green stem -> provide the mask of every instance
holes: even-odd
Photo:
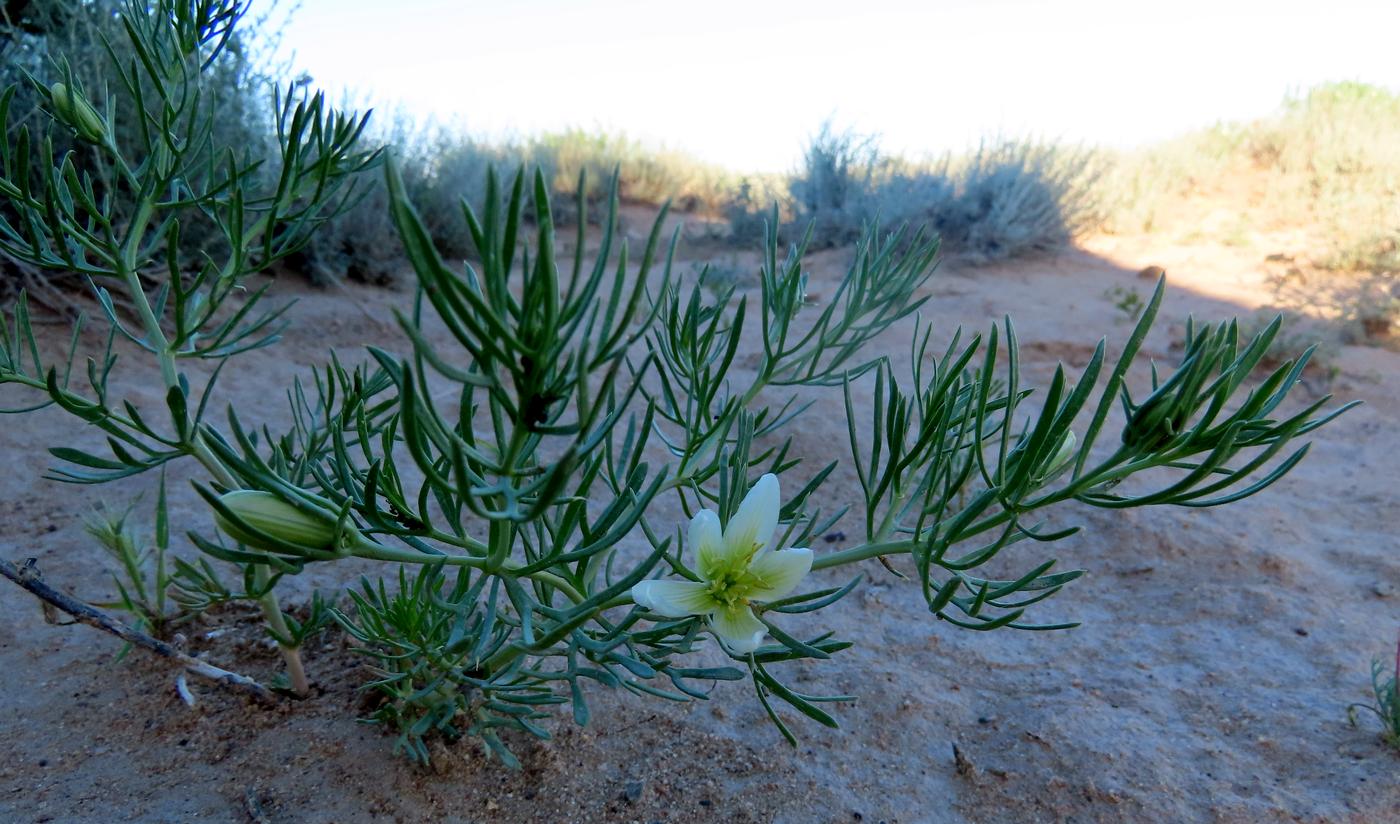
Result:
[[[122,279],[142,321],[148,343],[156,352],[166,390],[180,386],[176,360],[163,329],[150,304],[132,260],[135,254],[131,238],[139,238],[142,228],[149,217],[149,203],[142,205],[132,225],[132,234],[128,237],[127,250],[122,256],[119,267],[119,274]],[[207,445],[202,434],[196,433],[189,443],[192,455],[225,487],[236,488],[238,484],[232,473],[220,462]],[[175,422],[179,430],[186,430],[189,421]]]
[[[291,634],[272,588],[267,588],[265,594],[258,600],[265,620],[270,629],[278,636],[278,646],[285,665],[292,690],[299,696],[306,697],[309,693],[309,684],[299,652],[299,647],[286,645],[281,639],[290,638]],[[254,565],[255,586],[259,589],[266,588],[269,578],[268,568],[263,565]]]
[[[349,552],[356,557],[391,562],[423,565],[434,564],[482,569],[489,569],[489,562],[487,558],[464,555],[429,555],[418,552],[393,548],[365,539],[353,545]],[[543,570],[528,573],[524,577],[551,585],[559,589],[574,603],[581,603],[587,599],[566,579],[554,573]],[[521,564],[507,560],[496,570],[494,574],[509,574],[521,568]]]
[[[818,556],[813,560],[812,569],[823,569],[855,563],[880,556],[909,553],[917,543],[913,540],[906,539],[897,541],[872,543]]]
[[[119,273],[140,316],[145,330],[148,344],[156,351],[166,389],[178,386],[178,378],[174,358],[169,350],[169,343],[160,324],[151,307],[136,271],[132,269],[123,260]]]
[[[126,245],[120,260],[119,273],[142,320],[148,342],[157,354],[165,387],[169,390],[179,387],[179,379],[174,353],[144,290],[135,267],[135,257],[140,238],[152,212],[151,203],[147,201],[142,203],[131,225]],[[201,433],[195,432],[189,442],[191,453],[220,484],[230,489],[239,487],[235,476],[212,452]],[[285,663],[293,691],[302,696],[308,694],[309,686],[298,648],[285,645],[279,640],[279,648]],[[291,637],[273,588],[267,588],[259,602],[267,624],[279,638]],[[270,574],[265,566],[254,565],[254,575],[260,589],[266,586]],[[178,431],[188,431],[189,420],[175,422]]]

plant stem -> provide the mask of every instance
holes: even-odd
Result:
[[[849,564],[881,556],[908,553],[917,542],[909,539],[895,541],[865,544],[836,552],[817,556],[813,561],[812,569],[822,569]]]
[[[299,648],[285,644],[279,639],[290,637],[290,633],[273,590],[269,587],[259,601],[265,620],[269,627],[278,637],[278,646],[287,670],[289,682],[294,693],[303,697],[309,694],[309,684],[299,652]],[[254,565],[255,585],[260,589],[266,587],[269,578],[268,569],[265,565]]]
[[[484,569],[488,566],[488,558],[465,555],[430,555],[381,545],[365,539],[351,548],[349,553],[360,558],[421,565],[442,564],[449,566],[461,566]],[[559,589],[574,603],[581,603],[587,599],[565,578],[549,571],[538,570],[528,573],[524,577],[546,583]],[[507,574],[519,569],[521,565],[507,559],[495,574]]]
[[[126,253],[121,257],[119,269],[129,295],[143,321],[148,344],[155,349],[167,391],[180,387],[174,356],[160,323],[151,306],[134,266],[135,248],[150,212],[148,204],[143,204],[128,240]],[[269,628],[279,637],[278,644],[294,693],[303,696],[309,693],[309,686],[298,647],[284,645],[280,639],[290,636],[275,593],[270,587],[258,600]],[[212,452],[200,432],[193,432],[189,440],[190,453],[224,486],[231,489],[239,487],[236,478]],[[255,564],[254,575],[259,589],[266,586],[269,576],[267,567]],[[189,424],[188,420],[175,422],[178,431],[187,431]]]

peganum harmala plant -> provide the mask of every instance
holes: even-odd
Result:
[[[126,88],[131,114],[149,124],[150,144],[129,150],[104,139],[116,106],[73,108],[84,92],[70,87],[51,113],[110,161],[115,181],[144,193],[133,215],[112,215],[99,183],[59,157],[42,182],[15,175],[31,138],[2,144],[9,210],[0,230],[6,253],[90,274],[109,329],[107,349],[75,377],[73,351],[58,362],[43,358],[21,299],[0,349],[0,378],[106,433],[106,454],[56,446],[58,481],[114,483],[187,456],[206,471],[195,487],[213,516],[186,533],[207,558],[177,564],[179,603],[196,607],[237,597],[260,600],[296,692],[309,688],[296,648],[320,622],[290,623],[275,603],[275,586],[311,565],[366,558],[389,568],[350,587],[331,615],[374,661],[381,701],[372,719],[392,725],[410,756],[426,761],[430,736],[476,736],[490,753],[514,764],[501,733],[548,734],[541,722],[558,703],[586,723],[589,691],[605,686],[677,701],[707,697],[713,682],[747,680],[783,736],[795,741],[774,702],[835,727],[825,704],[849,697],[805,695],[781,680],[786,662],[828,658],[851,645],[823,629],[821,615],[860,585],[862,571],[834,586],[806,584],[809,572],[878,560],[919,587],[932,616],[971,630],[1064,628],[1074,624],[1034,622],[1027,610],[1078,577],[1046,554],[1009,576],[989,572],[1007,546],[1058,542],[1078,529],[1047,526],[1044,509],[1067,500],[1104,508],[1223,505],[1267,488],[1306,455],[1298,439],[1347,408],[1323,412],[1328,399],[1284,406],[1308,356],[1251,380],[1279,325],[1244,341],[1235,323],[1189,325],[1183,361],[1134,394],[1127,375],[1162,303],[1160,284],[1116,360],[1102,341],[1077,377],[1059,368],[1043,391],[1025,385],[1011,320],[935,347],[932,326],[918,316],[939,243],[921,232],[866,230],[836,291],[818,306],[806,296],[805,241],[781,250],[771,221],[756,295],[683,286],[671,268],[678,237],[663,238],[664,209],[636,257],[618,231],[616,179],[601,228],[590,238],[583,199],[570,251],[560,251],[545,180],[520,172],[505,186],[492,174],[483,211],[461,208],[475,258],[466,264],[443,260],[389,163],[390,212],[419,285],[413,303],[397,315],[406,342],[399,352],[373,346],[358,366],[333,355],[311,382],[290,387],[292,425],[281,434],[228,409],[222,428],[208,414],[213,383],[226,360],[274,342],[281,311],[254,312],[266,289],[244,292],[246,277],[304,239],[376,156],[355,147],[363,122],[327,112],[319,98],[279,104],[280,174],[240,165],[235,153],[195,147],[208,125],[180,117],[239,5],[210,1],[127,8],[131,37],[153,56]],[[806,468],[789,431],[822,395],[843,395],[862,535],[856,546],[819,555],[809,547],[848,512],[817,507],[846,493],[826,486],[839,462]],[[163,420],[110,390],[118,336],[154,356],[165,383]],[[226,233],[225,257],[189,262],[169,253],[185,212],[214,221]],[[907,374],[872,345],[901,321],[914,327]],[[229,587],[209,559],[236,567],[241,586]],[[195,377],[181,366],[196,358],[216,364]],[[700,649],[714,646],[729,660],[719,667]],[[141,321],[133,329],[112,288]]]
[[[61,359],[45,359],[34,338],[24,296],[15,305],[0,356],[0,383],[37,390],[45,400],[5,410],[19,413],[51,404],[101,431],[107,436],[110,457],[59,446],[50,451],[65,464],[52,477],[77,484],[119,481],[183,457],[193,457],[220,487],[235,488],[239,481],[214,453],[204,418],[211,391],[227,359],[277,341],[285,308],[262,309],[266,285],[249,292],[247,278],[303,246],[315,226],[335,215],[352,198],[356,175],[379,157],[356,146],[367,120],[333,112],[319,95],[298,94],[294,85],[274,94],[272,115],[277,137],[270,163],[263,148],[218,144],[213,111],[202,79],[220,57],[247,6],[233,0],[163,0],[154,4],[127,2],[121,15],[130,48],[108,50],[121,86],[97,96],[77,82],[66,62],[53,67],[59,79],[47,86],[30,78],[46,105],[44,130],[35,135],[25,122],[12,129],[13,86],[0,95],[0,198],[0,252],[33,267],[79,273],[89,280],[107,326],[106,347],[75,375],[83,319],[75,322],[70,350]],[[308,686],[296,649],[300,640],[279,609],[273,586],[286,567],[231,550],[223,556],[240,567],[245,585],[238,596],[259,601],[283,650],[292,689],[303,693]],[[156,361],[163,385],[164,409],[146,409],[113,394],[111,381],[120,338]],[[181,254],[180,234],[194,227],[216,238],[197,258]],[[53,131],[65,130],[80,148],[54,155]],[[211,580],[194,580],[191,587],[209,589]],[[127,127],[117,131],[111,124],[120,116]],[[213,369],[186,370],[195,361]]]

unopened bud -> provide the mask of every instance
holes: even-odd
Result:
[[[224,494],[219,501],[246,526],[285,543],[315,549],[330,549],[335,539],[336,525],[333,521],[302,511],[271,493],[253,490],[240,490]],[[280,547],[268,546],[265,538],[243,528],[221,514],[216,514],[216,521],[221,530],[235,540],[246,545],[271,551],[282,551]]]
[[[1052,476],[1065,466],[1073,455],[1077,444],[1077,437],[1073,431],[1069,430],[1065,434],[1055,454],[1047,466],[1046,475]]]
[[[56,82],[50,86],[49,91],[52,99],[54,111],[65,124],[72,128],[84,139],[94,143],[104,143],[107,139],[107,125],[103,117],[77,92],[70,90],[63,82]]]
[[[1124,429],[1121,442],[1126,446],[1146,451],[1156,448],[1177,434],[1179,421],[1173,419],[1172,414],[1176,399],[1172,393],[1155,394],[1146,400],[1134,411]]]
[[[1073,457],[1077,443],[1077,438],[1074,432],[1071,430],[1066,432],[1054,454],[1044,466],[1044,470],[1034,477],[1033,484],[1038,487],[1053,479],[1069,462]]]

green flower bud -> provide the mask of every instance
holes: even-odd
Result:
[[[1123,431],[1122,440],[1125,446],[1148,451],[1158,447],[1179,433],[1181,421],[1173,419],[1173,411],[1176,401],[1175,395],[1169,392],[1165,394],[1155,394],[1147,399],[1133,413]]]
[[[1047,477],[1053,476],[1066,465],[1073,455],[1077,444],[1077,435],[1071,430],[1066,432],[1055,454],[1047,466],[1046,473]]]
[[[1077,443],[1077,437],[1072,430],[1066,432],[1052,457],[1044,465],[1044,469],[1033,477],[1033,485],[1038,488],[1053,479],[1062,471],[1073,457]]]
[[[219,500],[229,511],[247,525],[271,537],[287,543],[314,549],[328,550],[332,548],[336,533],[336,522],[307,513],[266,491],[240,490],[224,494]],[[233,539],[248,546],[275,552],[285,551],[285,547],[269,546],[264,538],[245,530],[220,514],[216,514],[216,521],[220,529]]]
[[[49,87],[55,113],[64,123],[75,130],[80,137],[94,143],[105,143],[107,139],[107,124],[100,114],[76,91],[71,91],[63,82],[56,82]]]

